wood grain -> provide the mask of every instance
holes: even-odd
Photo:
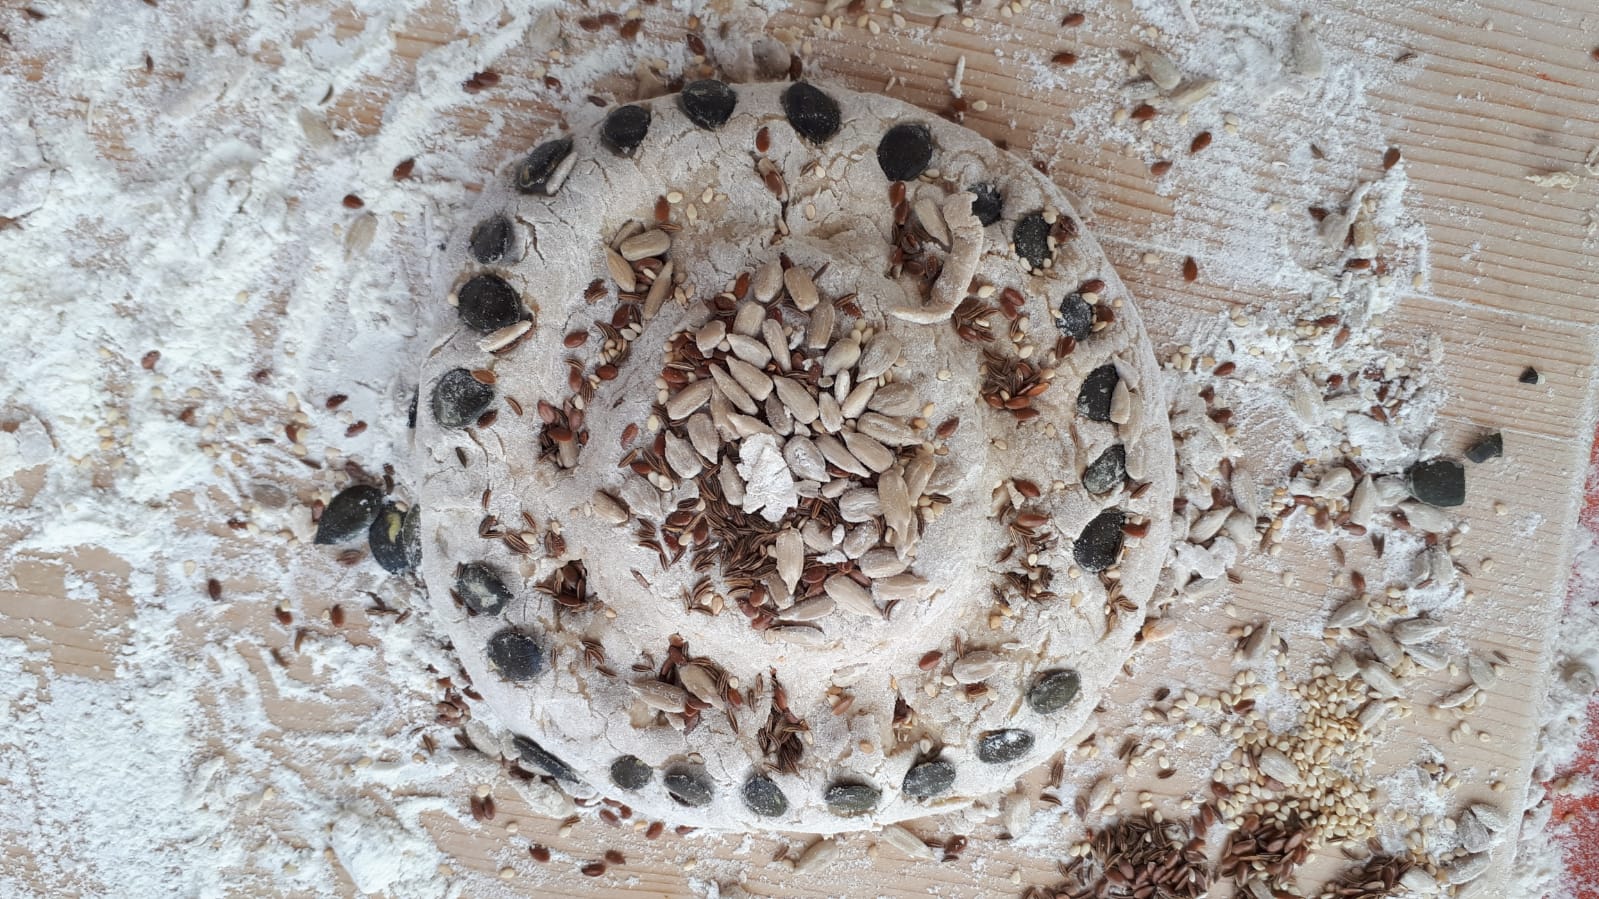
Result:
[[[1518,795],[1527,782],[1537,697],[1549,662],[1548,635],[1569,563],[1574,516],[1595,405],[1599,264],[1583,220],[1599,201],[1593,182],[1572,191],[1539,189],[1525,175],[1576,168],[1599,139],[1599,65],[1590,58],[1592,10],[1580,0],[1500,0],[1464,7],[1340,0],[1321,9],[1331,53],[1371,58],[1373,106],[1404,159],[1431,244],[1427,289],[1406,295],[1388,325],[1395,342],[1434,336],[1447,353],[1442,377],[1452,399],[1438,423],[1452,451],[1487,429],[1504,430],[1508,455],[1475,477],[1464,515],[1473,528],[1465,565],[1486,625],[1468,636],[1471,647],[1504,650],[1512,664],[1479,719],[1493,740],[1450,753],[1451,762]],[[1183,283],[1178,264],[1185,253],[1204,261],[1221,246],[1155,246],[1137,237],[1172,214],[1178,200],[1161,194],[1145,163],[1112,146],[1060,146],[1060,125],[1083,100],[1071,91],[1031,90],[1026,62],[1068,47],[1079,54],[1114,54],[1133,45],[1136,18],[1126,0],[1091,8],[1088,27],[1063,31],[1060,8],[1037,4],[1005,20],[986,7],[974,29],[912,18],[902,34],[880,13],[881,36],[853,26],[826,32],[811,27],[821,4],[804,2],[774,18],[772,31],[806,38],[805,71],[867,91],[896,79],[895,94],[936,112],[949,104],[948,78],[958,57],[966,57],[965,96],[990,104],[966,124],[1021,153],[1046,161],[1061,184],[1093,200],[1093,223],[1136,297],[1164,306],[1150,334],[1161,351],[1183,342],[1173,323],[1225,309],[1269,309],[1283,298],[1239,284]],[[492,891],[501,866],[530,870],[528,842],[550,845],[557,857],[535,880],[508,883],[547,895],[689,895],[691,879],[739,879],[756,895],[1002,896],[1019,894],[1021,883],[1052,883],[1063,848],[977,839],[960,863],[910,862],[866,836],[846,839],[843,859],[825,878],[797,878],[768,862],[780,846],[803,842],[764,834],[740,840],[698,835],[649,841],[631,829],[583,823],[563,837],[501,788],[497,821],[474,827],[437,813],[425,819],[474,896]],[[94,571],[106,597],[115,597],[127,567],[102,555],[32,559],[11,571],[16,587],[0,593],[0,635],[25,637],[61,673],[111,678],[125,603],[88,607],[64,597],[63,574]],[[1183,627],[1210,634],[1191,654],[1228,657],[1227,625],[1266,617],[1303,622],[1326,608],[1332,566],[1325,550],[1292,545],[1282,560],[1247,566],[1233,606],[1236,617],[1182,617]],[[504,86],[451,114],[456,128],[474,134],[496,126],[496,153],[511,154],[560,124],[559,110],[585,101],[568,90],[545,91],[541,71],[560,76],[560,65],[520,48],[495,61]],[[331,127],[364,137],[380,133],[386,107],[415,89],[417,58],[466,34],[443,5],[393,26],[393,55],[379,71],[340,91],[324,112]],[[267,702],[275,726],[295,733],[338,733],[371,712],[356,692],[311,705],[276,696]],[[228,625],[261,638],[249,663],[269,686],[270,646],[288,646],[293,631],[271,625],[271,601],[258,598],[229,611]],[[1178,660],[1164,644],[1141,652],[1107,705],[1136,709]],[[1180,201],[1201,234],[1219,234],[1239,211],[1223,186]],[[131,164],[136,157],[122,142],[127,115],[103,106],[95,133],[107,158]],[[1267,127],[1247,125],[1235,139],[1256,148],[1251,170],[1266,171],[1285,154]],[[645,34],[666,44],[682,42],[682,17],[650,7]],[[585,879],[576,869],[611,846],[629,858],[620,875]],[[1403,723],[1403,746],[1426,740],[1448,748],[1442,725],[1417,714]],[[1166,797],[1203,787],[1204,771],[1150,785]],[[630,73],[621,72],[593,88],[604,99],[629,99]],[[339,638],[380,646],[381,632],[357,617]],[[369,23],[347,8],[333,18],[339,36],[357,35]],[[569,56],[609,36],[568,28]],[[1543,386],[1517,385],[1515,375],[1532,363],[1547,376]],[[314,684],[314,667],[301,656],[284,675]],[[1361,170],[1375,176],[1384,147],[1368,147]],[[1503,544],[1517,546],[1485,573],[1481,561]],[[282,62],[277,49],[263,46],[253,56],[264,67]],[[260,596],[260,584],[229,583],[228,595]],[[1422,692],[1441,692],[1456,680],[1443,675],[1425,680]],[[1276,577],[1282,569],[1299,573],[1300,587],[1285,591]],[[911,826],[929,837],[952,831],[932,820]],[[6,864],[33,867],[25,851],[10,847]],[[311,616],[326,608],[321,596],[296,601]],[[447,149],[421,150],[417,177],[427,178],[430,155]],[[1138,260],[1148,250],[1168,259],[1155,267]],[[207,639],[194,632],[175,639],[190,646]],[[345,878],[333,889],[350,896],[355,887]],[[297,621],[326,635],[325,623]]]

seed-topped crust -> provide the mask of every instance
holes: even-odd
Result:
[[[686,825],[830,832],[857,829],[956,807],[1023,775],[1079,728],[1129,653],[1165,553],[1173,483],[1172,451],[1154,358],[1130,300],[1062,192],[1030,166],[972,133],[898,101],[817,85],[700,85],[691,103],[671,95],[592,115],[497,172],[446,253],[440,307],[451,329],[423,364],[417,434],[423,565],[436,616],[480,691],[512,732],[596,791],[624,791],[630,807]],[[474,293],[471,311],[441,301],[467,282],[507,287],[517,319]],[[452,589],[464,564],[494,572],[500,590]]]

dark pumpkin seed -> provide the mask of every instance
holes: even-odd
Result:
[[[1413,464],[1406,472],[1407,485],[1412,495],[1419,501],[1437,507],[1454,507],[1464,503],[1466,490],[1464,467],[1460,463],[1447,459],[1434,459]]]
[[[1017,761],[1027,755],[1034,745],[1034,737],[1030,732],[1017,729],[1003,729],[984,733],[979,739],[977,746],[977,757],[985,763],[1000,764]]]
[[[1026,261],[1032,269],[1042,269],[1051,256],[1048,240],[1051,228],[1040,213],[1031,213],[1018,221],[1013,232],[1013,242],[1017,256]]]
[[[488,642],[487,653],[489,664],[503,679],[513,682],[527,681],[539,675],[544,668],[544,652],[532,635],[525,632],[506,628],[492,636]]]
[[[1117,563],[1123,543],[1124,533],[1122,527],[1126,517],[1121,510],[1113,508],[1103,511],[1090,522],[1074,542],[1073,555],[1078,565],[1085,571],[1094,572],[1102,571]]]
[[[742,797],[747,808],[763,817],[779,817],[787,812],[789,805],[786,796],[777,784],[767,776],[757,774],[750,777],[743,786]]]
[[[1479,464],[1503,455],[1503,440],[1502,433],[1496,432],[1479,440],[1466,451],[1467,458],[1474,463]]]
[[[513,233],[512,223],[509,218],[503,214],[496,214],[478,223],[473,229],[469,238],[469,247],[474,259],[480,263],[489,264],[501,261],[510,252]]]
[[[537,146],[515,170],[515,185],[518,191],[524,194],[542,194],[549,195],[548,182],[557,169],[574,148],[571,137],[563,137],[547,141]]]
[[[1117,444],[1108,448],[1083,471],[1082,479],[1083,487],[1093,494],[1098,495],[1107,493],[1118,488],[1124,483],[1126,475],[1126,453],[1123,445]]]
[[[402,513],[395,504],[387,504],[373,521],[368,532],[368,541],[373,557],[383,569],[394,574],[402,574],[415,567],[420,557],[419,518],[416,506]]]
[[[826,93],[807,82],[800,81],[794,83],[783,92],[781,102],[785,115],[791,126],[800,137],[814,144],[822,144],[837,134],[841,126],[841,114],[839,104]]]
[[[931,133],[926,125],[917,123],[901,123],[890,128],[881,138],[876,151],[877,159],[884,174],[891,181],[913,181],[925,171],[932,159],[933,149]]]
[[[495,393],[493,388],[478,381],[467,369],[457,368],[445,373],[435,384],[432,392],[431,407],[435,420],[442,426],[448,428],[464,428],[475,422],[494,400]]]
[[[458,313],[462,322],[472,329],[485,334],[513,324],[521,318],[523,311],[521,300],[515,289],[499,276],[485,273],[474,276],[457,290]]]
[[[1026,696],[1029,706],[1041,714],[1050,714],[1068,706],[1080,693],[1080,677],[1077,672],[1069,669],[1058,669],[1040,674]]]
[[[650,783],[654,776],[654,769],[634,755],[625,755],[616,759],[610,766],[610,776],[613,783],[624,790],[635,791],[642,789]]]
[[[707,775],[701,770],[682,768],[676,768],[666,773],[663,778],[663,783],[669,795],[679,804],[690,807],[702,807],[711,803],[714,793],[714,789]]]
[[[727,122],[736,107],[737,95],[733,87],[714,79],[705,79],[692,82],[684,86],[678,97],[679,107],[689,120],[701,129],[716,130]]]
[[[956,773],[954,765],[946,760],[931,760],[915,765],[908,770],[902,784],[904,794],[915,799],[926,799],[940,795],[948,791],[954,784]]]
[[[324,509],[319,521],[314,543],[324,545],[345,543],[356,539],[367,532],[383,508],[383,493],[379,488],[368,485],[357,485],[345,489],[333,497]]]
[[[1077,400],[1077,412],[1092,421],[1109,422],[1113,393],[1120,379],[1114,363],[1107,363],[1095,369],[1083,380]]]
[[[967,191],[974,195],[972,207],[973,213],[982,225],[986,226],[994,224],[1002,217],[1003,209],[1003,196],[997,187],[990,183],[985,182],[969,187]]]
[[[636,105],[627,105],[611,110],[602,124],[600,134],[602,143],[616,155],[626,157],[632,156],[647,136],[651,121],[651,113],[647,107]]]
[[[854,817],[868,813],[876,807],[880,799],[880,791],[869,785],[858,783],[836,783],[827,787],[824,793],[824,800],[831,812],[842,817]]]
[[[523,736],[514,736],[513,742],[521,761],[525,762],[537,769],[559,780],[577,784],[582,780],[571,767],[530,738]]]
[[[454,586],[463,603],[473,611],[480,614],[491,615],[498,614],[513,597],[512,591],[507,587],[498,572],[486,563],[472,562],[461,566]]]
[[[1063,298],[1058,308],[1056,323],[1061,334],[1071,337],[1078,341],[1085,340],[1091,332],[1095,319],[1094,308],[1077,292],[1071,292]]]

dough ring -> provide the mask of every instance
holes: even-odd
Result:
[[[472,217],[447,247],[442,286],[459,319],[423,364],[417,427],[423,566],[435,615],[525,767],[679,824],[835,833],[948,810],[997,791],[1052,756],[1083,724],[1129,654],[1166,554],[1175,465],[1156,360],[1127,293],[1061,191],[1028,165],[973,132],[894,99],[801,83],[732,86],[703,80],[676,94],[617,108],[516,158],[490,180]]]

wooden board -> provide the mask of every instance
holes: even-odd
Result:
[[[1405,296],[1392,323],[1394,333],[1435,333],[1447,352],[1443,378],[1453,398],[1440,421],[1447,447],[1457,450],[1483,427],[1503,428],[1518,474],[1474,492],[1463,514],[1471,523],[1470,560],[1489,558],[1514,527],[1535,527],[1532,549],[1470,567],[1472,585],[1492,624],[1469,636],[1475,648],[1504,651],[1513,664],[1479,718],[1491,741],[1449,751],[1451,762],[1483,792],[1489,779],[1503,779],[1512,797],[1525,789],[1535,732],[1533,717],[1549,656],[1547,639],[1569,564],[1577,498],[1591,438],[1599,345],[1599,264],[1583,218],[1598,201],[1591,186],[1565,192],[1535,187],[1524,175],[1576,167],[1599,138],[1599,63],[1590,58],[1595,14],[1583,0],[1494,0],[1460,9],[1340,0],[1325,8],[1325,39],[1341,54],[1413,52],[1371,96],[1394,145],[1401,147],[1432,246],[1429,287]],[[1066,33],[1058,25],[1063,9],[1038,4],[1003,19],[988,6],[974,28],[919,20],[901,31],[879,12],[880,35],[854,25],[826,33],[809,28],[821,4],[805,2],[773,19],[774,28],[805,34],[805,71],[864,90],[881,89],[892,75],[898,95],[936,111],[949,102],[947,83],[958,57],[966,57],[965,96],[989,102],[967,124],[1023,153],[1036,145],[1061,183],[1093,200],[1095,224],[1134,295],[1197,315],[1274,298],[1182,280],[1169,248],[1143,245],[1130,235],[1172,211],[1141,164],[1111,146],[1078,145],[1056,153],[1058,125],[1075,107],[1071,92],[1033,95],[1015,58],[1021,50],[1112,54],[1133,44],[1136,19],[1126,0],[1088,10],[1090,26]],[[631,829],[584,823],[564,835],[529,814],[503,786],[495,822],[470,828],[443,814],[426,818],[470,896],[494,893],[502,866],[530,869],[525,846],[534,841],[556,848],[559,857],[535,881],[513,875],[503,888],[549,895],[689,894],[691,879],[727,879],[741,872],[756,895],[1015,896],[1023,884],[1052,883],[1065,846],[1023,847],[978,837],[959,864],[907,861],[886,846],[874,860],[867,835],[845,839],[843,877],[799,878],[767,862],[785,838],[647,840]],[[20,589],[0,593],[0,635],[23,637],[48,653],[56,671],[105,678],[114,667],[116,625],[128,615],[126,607],[84,608],[63,597],[62,574],[91,571],[113,597],[127,567],[92,550],[72,557],[32,559],[13,572]],[[396,55],[380,74],[338,95],[329,118],[364,135],[378,131],[386,105],[409,86],[417,57],[462,35],[462,29],[441,11],[392,24]],[[1291,548],[1285,561],[1301,575],[1298,590],[1283,590],[1270,572],[1248,570],[1235,602],[1240,621],[1309,615],[1320,607],[1331,565],[1308,548]],[[511,90],[487,92],[457,119],[464,132],[484,128],[486,107],[510,114],[499,140],[506,155],[528,145],[550,126],[553,108]],[[334,731],[365,714],[361,696],[337,696],[324,708],[270,703],[275,725],[292,732]],[[1136,708],[1162,680],[1163,649],[1146,651],[1108,704]],[[519,49],[494,62],[507,83],[531,80],[560,64]],[[230,610],[229,625],[261,633],[264,646],[284,644],[265,607]],[[580,876],[577,866],[613,846],[628,856],[623,871],[596,880]],[[1186,198],[1216,230],[1225,227],[1230,203],[1219,185],[1215,197]],[[674,40],[685,24],[679,14],[647,7],[646,34]],[[1442,726],[1419,715],[1403,724],[1407,737],[1448,747]],[[1204,787],[1203,771],[1152,785],[1165,798]],[[1216,654],[1227,657],[1226,620],[1186,620],[1184,627],[1217,631]],[[1549,381],[1536,389],[1515,385],[1516,373],[1535,362]],[[1281,154],[1268,133],[1245,134],[1266,161]],[[101,136],[108,157],[127,158],[111,124]],[[336,19],[342,37],[359,33],[365,22],[347,12]],[[381,640],[358,618],[345,631],[353,641]],[[1161,315],[1152,336],[1161,351],[1181,342],[1181,335],[1160,331]],[[626,72],[596,90],[626,100]],[[574,45],[615,38],[568,28]],[[952,832],[931,820],[912,827],[928,837]],[[1166,255],[1169,264],[1148,267],[1138,261],[1146,250]],[[1382,148],[1372,148],[1368,170],[1375,175]],[[261,48],[257,62],[274,65],[272,48]],[[185,633],[175,639],[193,645],[205,635]],[[4,856],[30,866],[25,849]],[[300,605],[319,610],[324,602],[307,596]],[[315,678],[303,664],[293,676]],[[347,878],[333,889],[353,893]]]

